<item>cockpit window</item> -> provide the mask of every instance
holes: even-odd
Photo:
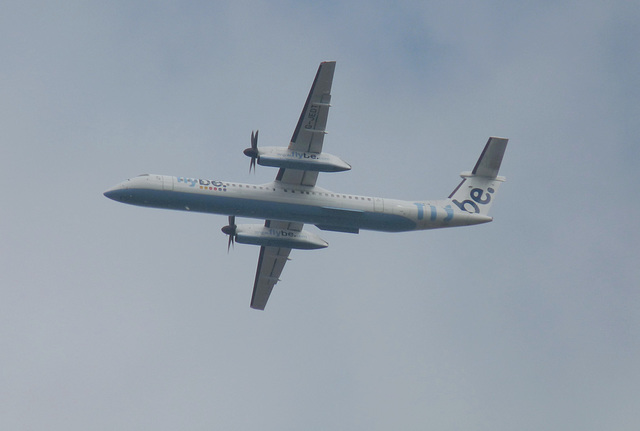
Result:
[[[148,175],[150,174],[142,174],[138,175],[138,177],[150,176]]]

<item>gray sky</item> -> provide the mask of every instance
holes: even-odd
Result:
[[[552,2],[322,2],[255,1],[174,3],[170,2],[4,2],[0,14],[0,163],[4,198],[0,210],[0,428],[9,430],[218,429],[309,430],[538,430],[542,429],[637,430],[640,425],[640,234],[635,220],[640,211],[635,172],[640,164],[639,3],[587,1]],[[458,184],[458,172],[471,169],[489,135],[511,138],[501,173],[507,177],[492,211],[495,223],[475,227],[394,235],[370,232],[355,235],[321,232],[331,247],[320,251],[294,251],[264,313],[248,308],[259,248],[240,245],[227,255],[224,217],[154,210],[121,205],[102,197],[102,192],[119,181],[144,172],[260,183],[272,180],[277,170],[261,167],[250,176],[244,154],[252,129],[260,129],[261,145],[287,145],[320,60],[337,60],[325,149],[352,163],[352,172],[321,175],[319,185],[336,191],[411,199],[444,198]]]

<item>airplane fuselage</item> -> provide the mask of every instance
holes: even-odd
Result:
[[[318,187],[290,186],[275,182],[259,185],[238,183],[204,179],[145,174],[125,181],[104,193],[106,197],[125,203],[140,206],[227,215],[268,220],[279,220],[313,224],[324,230],[355,233],[362,229],[389,232],[398,232],[470,225],[485,223],[493,220],[489,216],[462,211],[448,199],[435,201],[410,201],[336,193]]]
[[[228,224],[220,229],[228,238],[228,249],[234,242],[261,246],[251,300],[251,308],[263,310],[293,249],[309,250],[325,248],[329,244],[313,232],[303,229],[305,224],[312,224],[322,230],[351,233],[367,230],[390,232],[400,232],[482,224],[493,220],[488,214],[499,186],[504,180],[498,173],[508,140],[504,138],[490,137],[472,171],[461,173],[462,180],[447,199],[411,201],[337,193],[316,186],[319,173],[348,171],[352,166],[338,157],[327,153],[323,148],[329,109],[331,105],[331,90],[336,61],[328,61],[320,64],[292,136],[286,147],[263,147],[258,144],[258,130],[251,133],[250,146],[242,152],[250,158],[249,171],[255,170],[256,165],[275,167],[279,169],[274,181],[266,184],[246,184],[206,179],[145,174],[122,182],[104,193],[109,198],[123,203],[155,208],[228,215]],[[236,216],[262,220],[260,224],[236,224]]]

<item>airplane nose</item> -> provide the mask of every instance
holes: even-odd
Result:
[[[116,187],[108,190],[103,193],[104,196],[112,200],[117,201],[122,201],[123,191],[122,189]]]
[[[106,197],[113,200],[117,200],[116,198],[116,194],[117,194],[115,189],[110,189],[106,191],[102,194]]]
[[[126,187],[122,184],[124,183],[120,183],[104,192],[103,195],[108,198],[117,201],[122,202],[125,200],[126,194]]]

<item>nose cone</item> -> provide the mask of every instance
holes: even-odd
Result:
[[[116,197],[117,193],[117,189],[113,188],[111,188],[103,193],[104,196],[108,198],[113,200],[117,200]]]
[[[126,201],[126,195],[127,191],[126,182],[123,182],[109,189],[103,193],[104,196],[115,201],[122,202]]]

